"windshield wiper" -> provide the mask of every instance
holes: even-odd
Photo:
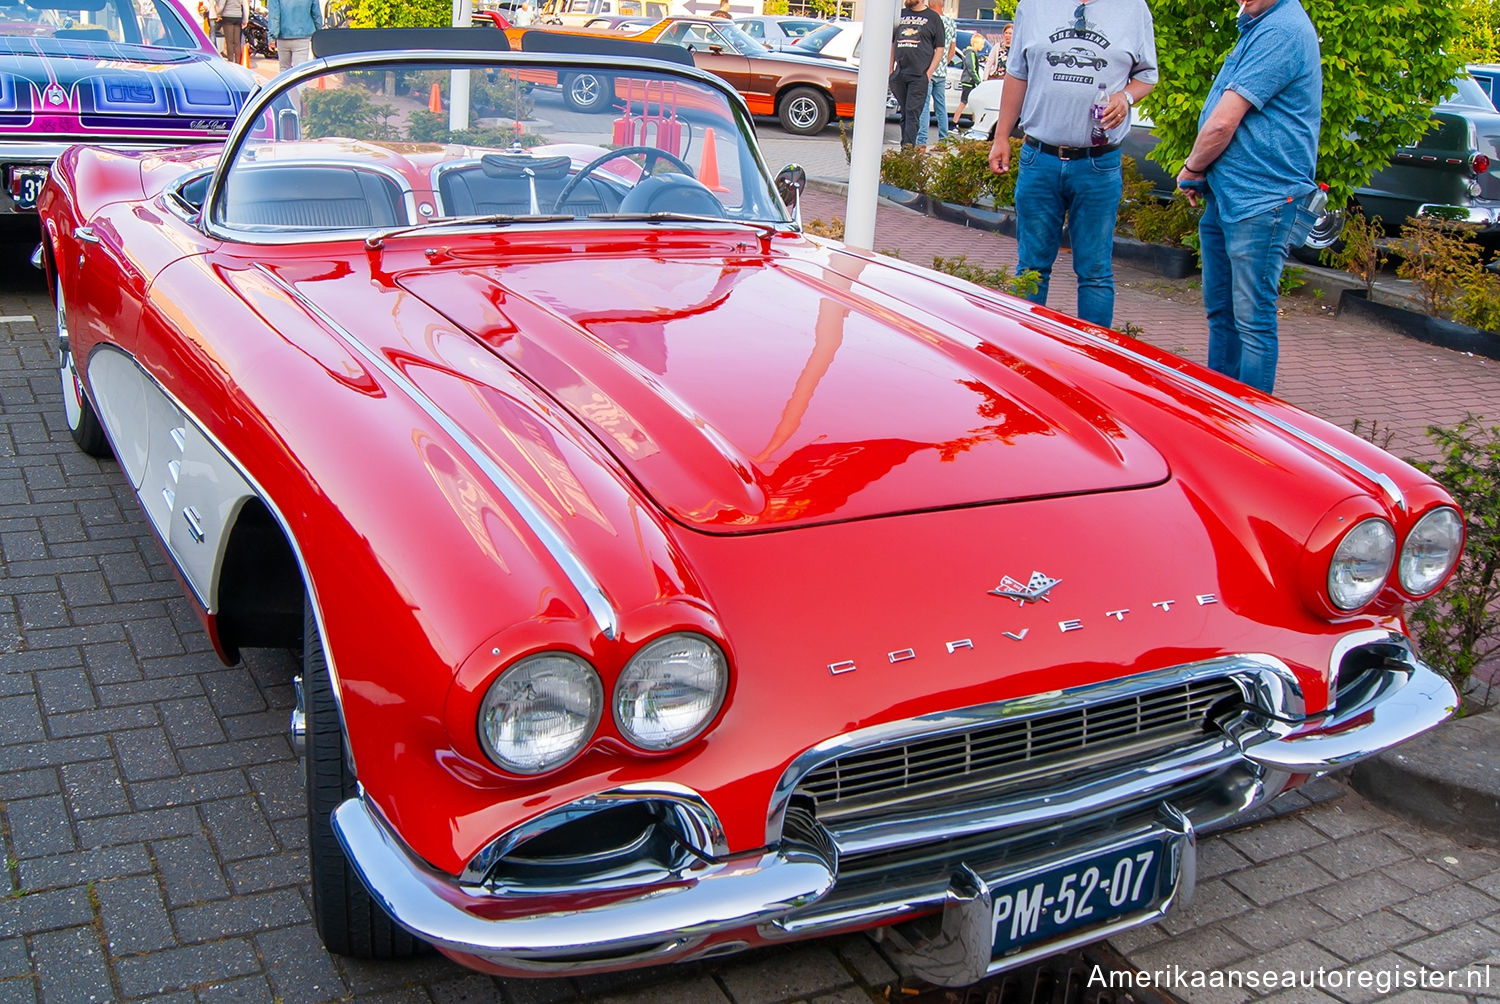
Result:
[[[588,219],[604,221],[635,222],[685,222],[751,228],[763,237],[769,238],[779,232],[780,228],[777,224],[771,222],[738,220],[703,214],[694,214],[666,211],[657,212],[597,213],[589,214]]]
[[[515,223],[540,223],[573,221],[577,218],[572,214],[502,214],[496,213],[438,219],[389,229],[373,234],[366,238],[365,245],[370,250],[380,249],[387,239],[432,229],[466,226],[503,226]]]

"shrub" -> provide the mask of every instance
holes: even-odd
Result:
[[[1408,618],[1423,659],[1443,673],[1462,691],[1477,665],[1500,654],[1500,426],[1483,427],[1481,418],[1470,414],[1454,427],[1430,427],[1428,433],[1441,452],[1437,461],[1415,461],[1414,465],[1443,484],[1464,511],[1467,537],[1464,555],[1453,579],[1440,594],[1413,607]]]
[[[1039,289],[1040,274],[1033,270],[1029,270],[1014,276],[1005,265],[993,270],[971,262],[965,255],[954,258],[934,257],[932,267],[937,270],[974,283],[1024,297]]]
[[[928,195],[943,201],[963,205],[975,205],[982,195],[988,192],[997,176],[990,170],[988,162],[990,142],[981,140],[962,140],[945,146],[942,153],[929,159]]]
[[[1383,226],[1380,217],[1368,218],[1357,207],[1347,214],[1340,236],[1341,246],[1326,248],[1320,256],[1320,260],[1353,275],[1364,283],[1367,294],[1373,290],[1374,282],[1388,256],[1381,239],[1383,235]]]
[[[805,232],[817,236],[839,240],[843,239],[845,232],[845,224],[842,218],[836,216],[828,223],[819,218],[806,222],[803,228]]]
[[[1178,247],[1196,246],[1199,219],[1203,209],[1190,205],[1183,191],[1178,191],[1166,202],[1155,199],[1135,208],[1130,219],[1131,230],[1136,238],[1146,242]]]
[[[1133,219],[1136,212],[1143,207],[1157,203],[1157,199],[1152,182],[1141,175],[1138,165],[1133,157],[1123,156],[1122,161],[1123,191],[1117,217],[1116,232],[1128,236],[1133,235]]]
[[[1398,244],[1402,259],[1397,268],[1398,276],[1414,281],[1426,312],[1433,315],[1450,315],[1457,304],[1462,290],[1471,283],[1480,268],[1481,249],[1461,229],[1450,223],[1427,217],[1412,217],[1403,226]]]
[[[304,110],[301,120],[302,135],[309,139],[332,136],[357,138],[373,136],[376,130],[376,120],[380,113],[363,91],[353,88],[338,88],[324,91],[308,89],[303,92]]]
[[[1500,332],[1500,276],[1483,269],[1476,269],[1468,277],[1458,296],[1453,308],[1453,319],[1461,323],[1490,332]]]
[[[881,156],[880,179],[884,183],[913,192],[927,192],[929,164],[925,151],[917,147],[901,147],[884,151]]]

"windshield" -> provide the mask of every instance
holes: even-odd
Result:
[[[766,55],[771,51],[732,23],[711,24],[701,21],[678,21],[667,26],[657,37],[658,42],[680,45],[693,51],[711,51],[716,48],[722,51],[732,51],[749,56]]]
[[[356,229],[385,230],[485,217],[487,224],[547,226],[606,223],[610,217],[693,217],[756,224],[785,224],[789,218],[760,159],[747,118],[724,89],[649,61],[634,67],[538,62],[506,66],[506,54],[467,56],[463,61],[367,63],[280,88],[257,103],[256,133],[229,152],[229,166],[208,214],[213,224],[243,232],[289,235]]]
[[[199,42],[176,7],[168,0],[158,0],[138,6],[130,0],[16,0],[0,7],[0,47],[9,51],[36,51],[29,49],[17,49],[15,40],[49,38],[59,43],[57,51],[64,54],[94,54],[108,57],[112,45],[123,44],[183,50],[199,48]]]
[[[809,32],[796,40],[793,47],[798,51],[820,52],[841,32],[842,28],[839,24],[826,24],[821,27]]]

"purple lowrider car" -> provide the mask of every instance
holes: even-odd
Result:
[[[33,207],[53,160],[70,144],[79,142],[133,149],[182,145],[224,136],[256,80],[249,70],[222,59],[184,6],[171,0],[0,0],[0,168],[5,194],[0,199],[0,226],[30,232],[36,227]]]

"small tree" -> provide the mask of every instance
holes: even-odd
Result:
[[[1455,50],[1468,62],[1478,62],[1491,63],[1500,61],[1500,10],[1492,0],[1460,0],[1455,4],[1460,18],[1460,31],[1455,43]]]
[[[341,6],[341,11],[347,10],[349,26],[363,28],[386,27],[446,27],[452,24],[452,0],[350,0]]]
[[[1323,72],[1323,107],[1317,178],[1329,184],[1331,205],[1343,205],[1354,191],[1389,161],[1397,149],[1415,144],[1430,126],[1432,107],[1449,92],[1451,82],[1466,60],[1453,47],[1460,34],[1460,11],[1446,2],[1415,7],[1382,0],[1301,0],[1320,37]],[[1195,138],[1200,110],[1226,54],[1238,38],[1234,8],[1218,0],[1154,0],[1153,11],[1161,81],[1142,104],[1153,118],[1160,142],[1151,156],[1174,173],[1180,168]]]

